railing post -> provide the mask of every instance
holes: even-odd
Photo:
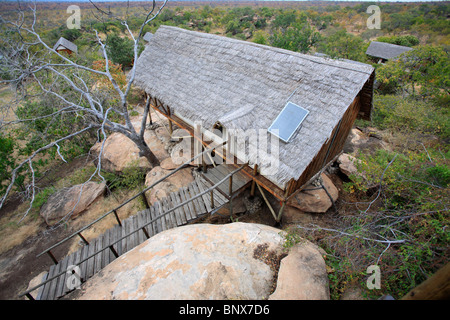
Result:
[[[232,180],[233,176],[231,175],[229,179],[229,194],[231,198],[232,195]]]
[[[29,293],[26,294],[26,295],[29,300],[35,300],[33,296]]]
[[[255,194],[255,185],[256,183],[254,179],[252,179],[252,183],[251,188],[250,195],[252,198]],[[258,166],[259,165],[255,164],[253,174],[254,177],[256,177],[257,173]]]
[[[117,210],[113,210],[113,212],[120,227],[121,226],[122,228],[122,224],[116,211]]]
[[[142,229],[147,239],[151,238],[150,237],[146,229],[145,228],[144,226]]]
[[[54,264],[58,264],[58,261],[57,260],[51,252],[52,251],[48,250],[47,253],[50,257],[54,263]]]
[[[213,191],[215,190],[211,190],[211,207],[214,208],[214,200]]]
[[[115,249],[114,249],[113,245],[110,245],[109,247],[111,251],[114,255],[117,259],[119,256]]]

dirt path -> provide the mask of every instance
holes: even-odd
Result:
[[[36,255],[70,234],[73,232],[71,227],[67,228],[63,226],[50,231],[43,220],[38,225],[34,234],[23,238],[20,244],[13,247],[0,254],[0,299],[5,300],[18,299],[18,295],[28,288],[29,281],[40,273],[48,270],[52,263],[51,259],[46,254],[36,259]],[[77,169],[86,165],[86,157],[81,157],[74,160],[70,163],[61,165],[52,170],[51,177],[42,180],[39,184],[41,188],[45,187],[58,179],[64,178],[72,173]],[[22,202],[18,196],[13,196],[0,211],[0,217],[4,217],[11,216],[11,223],[18,219],[14,214]],[[66,255],[73,241],[69,241],[56,249],[54,253],[57,258],[61,258]]]
[[[53,262],[46,254],[36,259],[36,255],[54,244],[56,239],[62,239],[69,231],[63,228],[59,228],[53,231],[41,231],[38,235],[32,236],[27,239],[20,245],[13,248],[0,256],[0,300],[14,300],[19,299],[18,295],[26,290],[31,279],[32,279],[40,273],[44,271],[48,271]],[[66,254],[71,242],[67,243],[57,248],[54,253],[56,257],[64,257]],[[45,228],[44,222],[42,227]]]

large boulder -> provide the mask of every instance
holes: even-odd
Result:
[[[120,257],[107,266],[83,285],[77,298],[82,299],[216,299],[263,299],[269,296],[273,284],[274,270],[257,253],[270,253],[275,256],[283,251],[282,245],[284,241],[279,229],[259,224],[239,223],[222,225],[198,224],[185,226],[165,231],[154,236]]]
[[[65,188],[58,191],[50,196],[45,204],[40,208],[40,214],[48,225],[53,225],[58,222],[63,218],[70,214],[70,218],[74,219],[87,209],[92,203],[104,195],[106,188],[106,183],[98,183],[90,181],[84,184],[76,185],[69,188]],[[80,192],[82,189],[81,195],[80,197]]]
[[[320,177],[322,183],[327,192],[322,188],[320,183],[311,184],[307,186],[304,190],[298,193],[289,200],[287,204],[291,206],[295,207],[304,212],[323,213],[327,211],[333,204],[337,199],[339,194],[338,190],[335,186],[331,180],[326,174],[322,173]],[[330,195],[332,199],[331,202]]]
[[[179,188],[187,186],[195,180],[192,174],[192,168],[187,167],[178,171],[146,192],[146,197],[149,204],[153,204],[158,201],[168,196],[172,192],[179,190]],[[145,183],[146,187],[151,185],[162,178],[166,175],[170,173],[172,170],[163,169],[161,166],[157,166],[148,172],[146,176]]]
[[[112,133],[107,138],[104,145],[101,160],[102,169],[114,173],[122,173],[125,167],[133,165],[137,165],[146,171],[150,170],[152,167],[148,160],[144,157],[139,156],[140,151],[133,141],[121,133]],[[155,131],[150,130],[146,130],[144,134],[144,139],[150,149],[159,161],[161,161],[169,157],[169,153],[167,152],[163,138],[159,136]],[[102,147],[102,142],[98,142],[92,147],[90,151],[97,158]],[[137,132],[139,132],[141,124],[140,119],[133,119],[132,124]]]
[[[278,273],[277,285],[276,289],[272,295],[270,295],[269,300],[329,300],[330,296],[328,279],[325,262],[318,247],[309,242],[302,241],[290,249],[288,256],[282,259]]]

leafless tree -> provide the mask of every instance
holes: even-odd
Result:
[[[20,170],[27,167],[30,176],[29,187],[31,203],[25,215],[29,212],[35,196],[35,171],[32,165],[37,155],[46,150],[56,148],[61,159],[65,161],[60,152],[60,143],[90,131],[97,131],[99,137],[103,138],[97,169],[91,178],[96,174],[101,177],[100,170],[101,158],[105,141],[108,133],[114,132],[122,134],[129,138],[140,149],[140,156],[145,156],[153,166],[160,164],[158,160],[149,148],[144,139],[144,132],[149,111],[149,104],[145,106],[140,129],[138,133],[131,123],[127,100],[135,77],[136,63],[132,66],[124,85],[119,85],[112,74],[106,42],[95,29],[95,38],[105,60],[105,70],[94,69],[91,65],[84,65],[74,57],[55,51],[52,45],[44,41],[37,30],[37,11],[36,4],[25,3],[20,5],[15,20],[0,17],[0,26],[2,33],[1,44],[1,67],[7,69],[11,79],[1,81],[16,88],[16,102],[31,101],[38,96],[55,101],[56,111],[41,118],[49,118],[56,117],[65,114],[82,118],[81,125],[75,126],[70,134],[57,138],[33,151],[30,156],[23,160],[12,170],[10,182],[0,202],[0,209],[9,195]],[[138,31],[133,32],[127,23],[128,9],[126,16],[119,19],[133,42],[134,62],[138,59],[138,47],[143,35],[144,27],[157,17],[165,6],[168,0],[158,4],[154,0],[145,13],[143,22]],[[0,131],[9,125],[36,121],[36,118],[0,121]],[[111,90],[106,93],[92,88],[99,79],[107,82]],[[93,3],[93,9],[100,15],[106,15],[110,18],[111,12],[106,12]],[[12,103],[3,103],[0,107],[2,112],[13,107]]]

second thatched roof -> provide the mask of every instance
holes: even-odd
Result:
[[[137,61],[135,84],[190,121],[201,121],[204,128],[211,129],[216,122],[220,122],[225,128],[267,130],[288,101],[292,102],[308,110],[309,114],[296,134],[289,143],[279,141],[279,154],[255,157],[248,159],[250,165],[257,164],[263,170],[272,163],[273,157],[278,157],[279,163],[276,172],[265,176],[282,189],[292,177],[297,180],[327,140],[354,99],[363,90],[365,94],[361,97],[363,117],[369,118],[372,100],[372,82],[374,70],[372,66],[316,57],[285,50],[220,36],[190,31],[173,27],[161,26],[154,35]],[[273,141],[274,137],[267,133],[268,140]],[[250,146],[256,142],[250,141]]]
[[[75,44],[68,40],[62,37],[60,37],[60,38],[54,46],[53,49],[56,50],[67,49],[73,52],[77,53],[77,47]],[[61,48],[62,47],[64,48]]]
[[[387,43],[382,42],[372,41],[366,51],[366,54],[374,57],[381,58],[387,60],[391,60],[395,59],[402,54],[409,51],[414,49],[408,47]]]

